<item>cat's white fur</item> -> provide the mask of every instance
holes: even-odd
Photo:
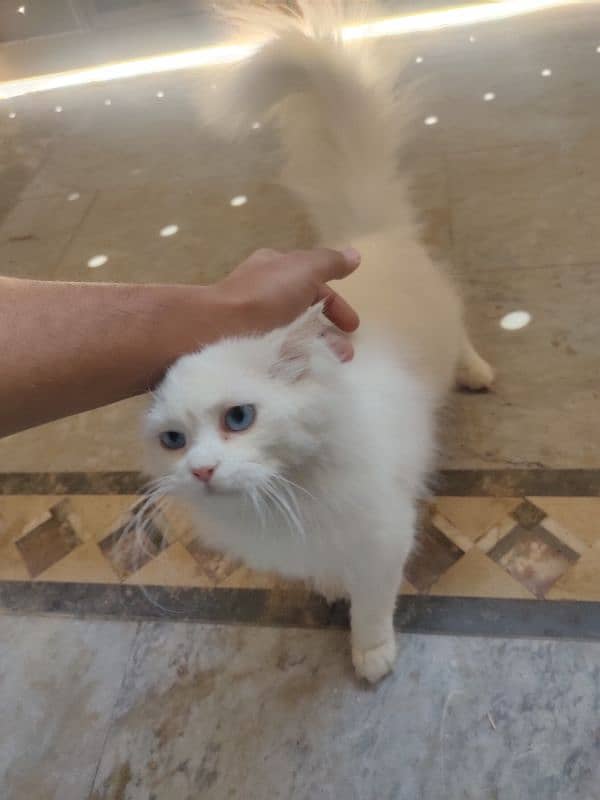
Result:
[[[342,596],[351,600],[352,656],[358,674],[374,682],[392,669],[395,657],[393,614],[404,565],[414,543],[416,506],[434,454],[435,415],[455,377],[472,389],[490,386],[493,371],[472,348],[463,324],[460,298],[448,278],[434,265],[421,244],[404,180],[396,176],[396,153],[400,127],[392,127],[394,105],[388,90],[358,63],[357,54],[323,33],[334,5],[320,0],[299,0],[305,17],[293,22],[276,10],[259,16],[277,35],[235,76],[232,109],[253,115],[275,109],[288,155],[284,183],[304,200],[325,245],[352,242],[363,255],[363,266],[342,285],[343,294],[360,310],[363,324],[354,338],[355,360],[341,364],[323,336],[326,325],[319,308],[312,309],[292,325],[263,336],[226,340],[177,361],[155,394],[146,427],[152,470],[195,510],[205,543],[242,559],[252,567],[306,580],[329,599]],[[250,430],[235,434],[226,432],[222,422],[227,407],[254,403],[258,414]],[[170,452],[159,447],[158,435],[169,429],[186,433],[186,450]],[[208,486],[194,478],[193,469],[217,466]]]

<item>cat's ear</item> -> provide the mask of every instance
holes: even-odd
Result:
[[[323,335],[329,325],[323,314],[324,303],[319,303],[308,310],[285,330],[283,338],[279,345],[277,359],[271,368],[270,372],[272,376],[291,382],[296,382],[306,375],[309,369],[312,347],[316,339]]]

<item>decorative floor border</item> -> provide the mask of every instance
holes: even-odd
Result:
[[[600,497],[600,469],[539,469],[442,470],[436,475],[433,488],[436,494],[447,496],[498,497],[517,496],[594,497]],[[135,494],[141,491],[147,479],[140,472],[73,472],[39,473],[8,472],[0,473],[0,495],[118,495]]]
[[[19,614],[56,614],[80,618],[87,617],[123,620],[189,622],[317,629],[348,627],[348,606],[343,601],[330,606],[321,598],[309,593],[251,589],[213,589],[124,586],[118,585],[0,581],[0,612]],[[600,603],[575,601],[550,601],[447,597],[402,596],[398,602],[395,618],[396,629],[409,633],[501,637],[553,638],[600,641]]]

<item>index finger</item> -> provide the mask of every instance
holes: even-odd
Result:
[[[299,262],[298,264],[311,271],[316,279],[321,283],[326,283],[332,280],[340,280],[346,277],[356,270],[362,260],[359,252],[350,246],[342,251],[325,248],[318,248],[306,251],[299,251],[292,253],[288,257]]]
[[[346,300],[335,292],[331,287],[324,285],[319,292],[319,300],[325,300],[324,313],[327,318],[338,328],[346,332],[354,332],[359,326],[360,322],[358,314]]]

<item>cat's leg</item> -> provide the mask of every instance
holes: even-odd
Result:
[[[480,390],[489,389],[493,384],[495,375],[494,371],[490,364],[483,359],[476,350],[465,330],[463,337],[463,342],[457,370],[457,382],[459,386],[475,391]]]
[[[401,584],[404,566],[414,539],[415,514],[413,510],[404,508],[394,522],[390,521],[388,530],[374,541],[372,550],[364,555],[363,569],[354,575],[353,584],[350,588],[351,615],[352,657],[357,674],[373,684],[393,670],[396,656],[396,643],[394,629],[394,614],[398,592]]]
[[[352,593],[351,604],[352,646],[352,659],[357,675],[374,684],[393,670],[396,657],[396,646],[393,619],[399,585],[395,583],[384,588],[380,585],[376,591],[365,592],[358,590]]]

